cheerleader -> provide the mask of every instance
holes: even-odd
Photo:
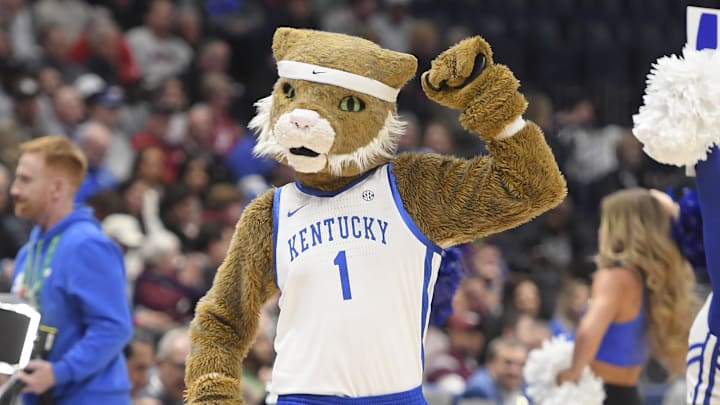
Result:
[[[596,258],[598,269],[593,278],[590,305],[577,330],[571,366],[558,374],[556,382],[578,381],[585,367],[589,365],[594,374],[603,380],[606,395],[604,404],[642,405],[637,383],[642,369],[650,355],[661,361],[671,374],[680,374],[685,368],[688,334],[693,313],[692,292],[695,280],[691,267],[680,251],[671,234],[671,216],[658,199],[648,189],[630,189],[616,192],[606,197],[602,202],[599,238],[599,252]]]

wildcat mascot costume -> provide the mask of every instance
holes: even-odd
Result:
[[[258,113],[250,125],[260,133],[255,153],[272,157],[295,168],[297,181],[257,197],[245,210],[238,223],[229,251],[215,278],[213,287],[198,305],[191,329],[192,347],[186,370],[188,404],[241,404],[241,365],[258,327],[260,308],[277,290],[281,291],[271,392],[278,396],[278,404],[426,404],[422,395],[423,345],[432,294],[442,249],[516,226],[560,204],[566,193],[565,182],[538,126],[521,118],[527,104],[510,69],[493,63],[489,45],[480,37],[467,38],[440,55],[420,80],[428,97],[444,106],[461,110],[460,122],[466,129],[482,136],[491,155],[467,160],[427,153],[393,154],[403,127],[396,114],[396,96],[403,85],[415,75],[417,61],[412,55],[386,50],[362,38],[317,31],[279,28],[272,38],[279,78],[271,95],[257,103]]]

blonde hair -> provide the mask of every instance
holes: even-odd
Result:
[[[695,283],[694,275],[689,264],[681,254],[670,233],[670,219],[669,215],[647,189],[634,188],[615,192],[602,200],[599,253],[595,261],[599,268],[615,267],[620,262],[624,268],[637,270],[643,275],[648,294],[648,333],[651,352],[663,363],[672,376],[684,370],[687,351],[688,334],[695,310],[695,300],[692,290]]]
[[[68,179],[73,188],[73,192],[77,190],[82,182],[87,169],[87,161],[82,151],[67,138],[59,135],[45,136],[28,141],[21,144],[21,151],[23,154],[28,153],[36,153],[42,155],[47,166],[56,169],[62,170],[69,176]]]

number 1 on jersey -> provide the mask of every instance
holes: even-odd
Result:
[[[351,293],[347,262],[346,257],[346,252],[343,250],[339,251],[335,258],[333,263],[339,267],[339,268],[343,298],[345,300],[349,300],[353,298]]]

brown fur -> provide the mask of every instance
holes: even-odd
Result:
[[[370,103],[371,97],[366,95],[330,85],[314,83],[298,80],[281,79],[276,83],[273,95],[273,106],[271,116],[277,117],[284,113],[297,108],[311,109],[319,112],[321,116],[334,118],[330,122],[338,136],[330,151],[334,154],[345,154],[369,143],[374,139],[381,128],[389,110],[394,110],[393,104],[379,100]],[[299,174],[300,179],[306,184],[321,189],[334,189],[335,181],[326,169],[322,172],[325,176]],[[341,99],[349,95],[355,95],[366,102],[365,110],[355,113],[343,113],[336,110]],[[349,166],[343,172],[343,177],[357,177],[365,170],[356,166]],[[281,89],[285,83],[290,83],[295,91],[295,98],[289,101]],[[371,162],[371,167],[375,167],[387,161],[387,159],[379,159]],[[331,187],[327,188],[329,182]]]
[[[559,204],[564,198],[565,183],[538,127],[531,122],[521,132],[506,140],[487,142],[492,155],[468,160],[438,155],[415,153],[404,154],[395,159],[394,169],[399,191],[406,209],[420,229],[432,240],[442,247],[448,247],[517,226]]]
[[[245,210],[239,221],[227,256],[218,270],[213,286],[198,304],[190,329],[193,350],[187,360],[186,381],[191,382],[188,386],[187,399],[189,403],[236,404],[240,402],[240,384],[241,364],[257,331],[260,307],[275,291],[272,257],[272,191],[255,199]]]
[[[321,65],[350,72],[361,75],[374,78],[392,87],[399,88],[414,76],[417,66],[417,61],[414,56],[407,54],[384,49],[373,43],[361,38],[340,34],[309,30],[299,30],[288,28],[278,28],[274,35],[272,48],[276,60],[292,60]]]
[[[565,195],[565,183],[539,128],[531,122],[509,139],[493,139],[511,122],[526,110],[525,98],[518,91],[518,82],[506,67],[493,64],[489,45],[478,36],[464,41],[440,55],[425,74],[434,87],[444,80],[451,85],[463,83],[472,70],[476,53],[481,52],[487,56],[488,68],[464,87],[437,92],[424,88],[429,97],[443,105],[462,110],[461,121],[465,128],[480,133],[487,142],[491,155],[467,160],[432,154],[407,153],[393,159],[393,168],[402,202],[417,225],[431,240],[445,247],[494,233],[523,223],[560,203]],[[213,287],[198,305],[191,327],[192,348],[187,367],[188,404],[242,404],[240,388],[241,363],[256,333],[260,307],[275,291],[272,252],[272,192],[268,192],[251,203],[240,218],[228,255],[218,271]],[[414,74],[416,60],[412,56],[384,50],[364,40],[343,35],[280,28],[275,35],[273,49],[278,60],[288,59],[320,64],[375,78],[398,88]],[[382,126],[385,118],[383,112],[394,111],[395,105],[361,94],[355,94],[366,99],[367,110],[355,115],[339,113],[336,108],[338,99],[348,94],[348,90],[327,85],[291,80],[297,95],[293,100],[283,99],[282,84],[286,79],[280,79],[274,89],[272,112],[268,118],[271,124],[279,114],[297,108],[313,109],[329,120],[336,133],[332,153],[345,153],[368,144]],[[378,158],[364,168],[350,166],[339,176],[331,176],[327,170],[316,173],[298,175],[299,180],[307,186],[330,191],[346,184],[366,170],[391,160]]]

